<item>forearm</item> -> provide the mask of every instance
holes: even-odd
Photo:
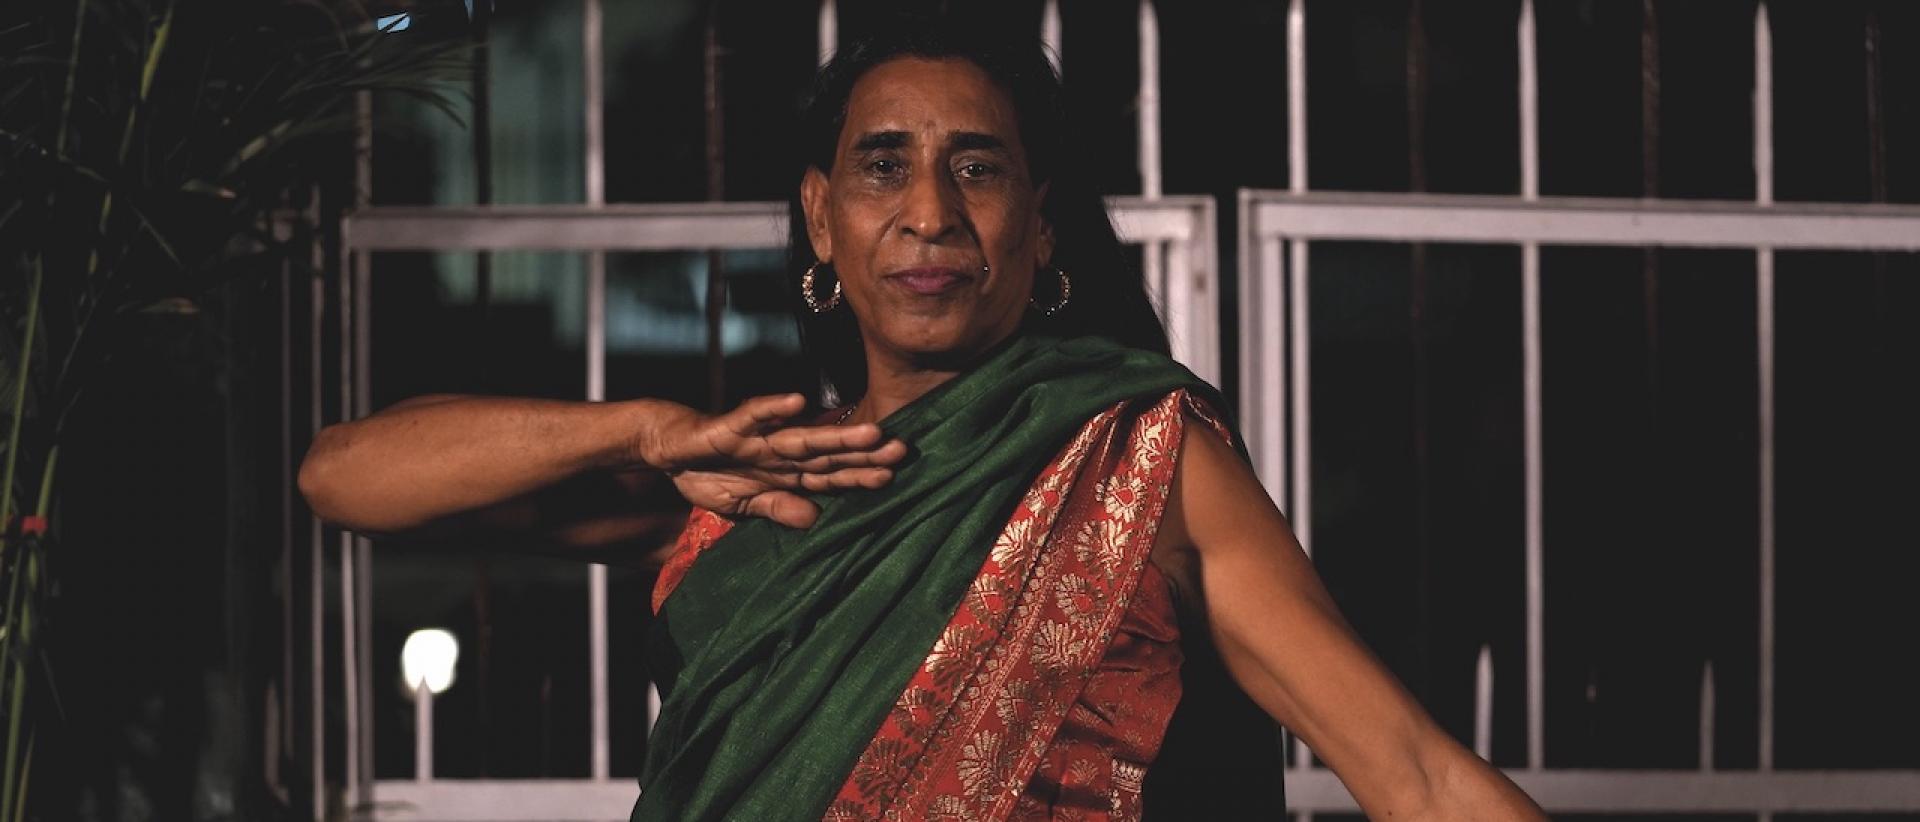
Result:
[[[456,515],[495,505],[583,474],[632,467],[656,417],[679,406],[647,400],[595,403],[500,397],[457,396],[416,398],[362,419],[329,426],[318,434],[301,468],[298,485],[320,518],[350,529],[388,534],[412,531]]]
[[[1185,443],[1165,526],[1185,539],[1198,563],[1198,593],[1211,635],[1235,681],[1269,714],[1300,736],[1336,773],[1371,819],[1476,820],[1537,820],[1545,817],[1517,787],[1446,734],[1351,630],[1287,525],[1243,462],[1218,439],[1203,433]]]
[[[1409,819],[1448,822],[1464,820],[1543,820],[1547,817],[1534,802],[1500,771],[1467,750],[1451,738],[1438,733],[1438,738],[1428,745],[1423,770],[1427,775],[1425,801]]]

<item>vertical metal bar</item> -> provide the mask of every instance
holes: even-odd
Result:
[[[1714,769],[1714,747],[1716,695],[1712,661],[1708,660],[1703,664],[1701,683],[1699,709],[1699,768],[1703,771],[1710,771]]]
[[[1776,536],[1775,435],[1775,258],[1772,248],[1761,248],[1756,251],[1756,338],[1758,366],[1759,558],[1760,571],[1758,765],[1761,773],[1773,770],[1774,760]],[[1761,0],[1756,9],[1754,52],[1754,148],[1757,201],[1764,206],[1774,203],[1773,71],[1771,27],[1767,1]],[[1762,822],[1772,815],[1761,814]]]
[[[339,556],[342,656],[342,678],[345,718],[343,743],[345,759],[343,778],[346,788],[346,804],[349,809],[356,809],[362,800],[358,793],[360,713],[359,699],[358,634],[355,623],[355,553],[352,533],[343,529],[339,533]],[[348,269],[342,273],[339,285],[340,355],[340,420],[352,420],[352,357],[353,353],[352,292],[353,273]],[[344,253],[343,258],[350,270],[355,255]]]
[[[1540,278],[1540,253],[1537,244],[1528,244],[1522,247],[1523,363],[1525,523],[1525,559],[1526,603],[1528,768],[1536,770],[1544,768],[1544,585],[1543,470]]]
[[[1289,0],[1287,20],[1288,82],[1287,94],[1288,116],[1289,190],[1294,193],[1305,193],[1308,189],[1307,142],[1306,27],[1304,0]]]
[[[356,599],[353,586],[353,533],[343,529],[340,534],[340,678],[346,703],[346,736],[341,738],[346,751],[346,772],[341,776],[346,785],[349,809],[357,809],[363,800],[359,792],[359,644],[359,634],[353,625]],[[340,422],[353,419],[353,291],[355,254],[346,251],[346,244],[342,244],[340,288]],[[358,202],[367,196],[367,186],[355,186],[352,199]],[[364,168],[370,153],[365,150],[356,150],[355,161]]]
[[[1303,548],[1312,555],[1310,520],[1311,447],[1310,426],[1310,325],[1308,266],[1308,244],[1296,239],[1289,244],[1288,298],[1290,339],[1289,350],[1291,421],[1290,443],[1294,510],[1290,513],[1294,531]]]
[[[1287,419],[1286,392],[1286,368],[1288,360],[1286,282],[1284,242],[1280,237],[1260,238],[1260,277],[1256,278],[1257,316],[1262,320],[1251,324],[1258,332],[1257,406],[1260,423],[1263,476],[1277,505],[1286,509],[1290,518],[1293,514],[1288,436],[1290,430],[1281,423]]]
[[[1138,17],[1139,53],[1138,162],[1142,180],[1142,196],[1148,199],[1157,199],[1163,195],[1161,144],[1160,53],[1158,21],[1151,0],[1140,0]]]
[[[433,778],[433,694],[424,678],[416,684],[414,692],[415,712],[415,757],[416,761],[415,778],[417,782],[430,782]]]
[[[596,563],[589,566],[590,648],[591,655],[592,701],[591,777],[595,780],[604,781],[610,779],[610,721],[609,710],[607,590],[607,566]]]
[[[359,768],[352,776],[359,781],[361,801],[370,805],[374,800],[375,738],[372,681],[372,582],[371,540],[365,536],[356,534],[352,543],[355,553],[356,569],[351,590],[355,604],[355,625],[356,675],[353,686],[358,690]],[[355,419],[370,414],[371,298],[369,252],[356,253],[353,321],[355,334],[354,347],[354,395]]]
[[[324,530],[320,517],[309,512],[308,649],[310,704],[309,716],[312,819],[317,822],[326,816],[324,658]],[[323,248],[317,237],[317,197],[314,205],[316,237],[310,251],[309,302],[309,442],[318,435],[323,423],[323,333],[325,321],[326,291]]]
[[[1309,459],[1308,425],[1305,416],[1307,304],[1306,293],[1308,248],[1304,241],[1294,240],[1288,243],[1289,258],[1290,312],[1292,382],[1289,391],[1291,423],[1289,457],[1291,501],[1288,513],[1296,538],[1311,557],[1310,522],[1307,487]],[[1307,139],[1306,20],[1304,0],[1289,0],[1287,18],[1289,191],[1298,194],[1308,191]],[[1297,769],[1311,769],[1311,754],[1304,742],[1295,737],[1295,761]],[[1303,821],[1311,819],[1311,814],[1300,814]],[[1284,315],[1274,315],[1276,323]]]
[[[823,65],[830,60],[837,48],[837,12],[835,0],[823,0],[820,7],[817,24],[819,52],[818,64]]]
[[[596,563],[588,566],[590,681],[590,774],[594,780],[610,779],[610,741],[607,566]],[[598,206],[605,204],[603,89],[603,20],[601,0],[583,0],[583,52],[585,119],[585,190],[587,205]],[[601,251],[588,252],[586,311],[587,401],[605,401],[606,254]]]
[[[1521,197],[1530,200],[1538,199],[1540,192],[1539,170],[1540,166],[1538,134],[1538,94],[1537,27],[1533,0],[1522,0],[1518,25],[1519,89],[1521,184]]]
[[[1288,276],[1291,342],[1289,347],[1291,382],[1289,389],[1291,430],[1289,440],[1293,498],[1290,520],[1297,540],[1310,558],[1313,554],[1311,531],[1311,505],[1310,344],[1308,269],[1308,244],[1301,240],[1289,242],[1289,267]],[[1296,763],[1303,769],[1311,767],[1311,756],[1305,742],[1296,738]]]
[[[1059,4],[1058,0],[1046,0],[1042,13],[1042,39],[1048,58],[1056,73],[1063,74],[1062,37],[1062,30]]]
[[[1142,197],[1152,200],[1162,196],[1160,144],[1159,53],[1157,21],[1150,0],[1141,0],[1137,17],[1140,68],[1138,120],[1138,164],[1142,182]],[[1143,273],[1149,292],[1175,347],[1191,354],[1185,320],[1174,304],[1174,292],[1186,286],[1183,278],[1172,276],[1166,271],[1168,245],[1156,240],[1143,242]],[[1047,6],[1051,28],[1048,38],[1057,51],[1059,40],[1057,2],[1050,1]]]
[[[1252,456],[1256,473],[1277,508],[1287,507],[1280,461],[1282,444],[1276,423],[1283,411],[1278,398],[1281,382],[1272,372],[1280,343],[1278,328],[1282,314],[1268,308],[1269,294],[1281,275],[1281,240],[1260,235],[1252,192],[1244,188],[1237,194],[1238,322],[1240,330],[1239,389],[1243,434]]]
[[[1760,205],[1772,205],[1774,201],[1773,71],[1771,27],[1767,0],[1758,0],[1754,25],[1754,95],[1752,103],[1754,120],[1753,128],[1756,199]]]
[[[604,62],[603,13],[601,0],[582,0],[582,55],[584,123],[584,190],[586,204],[601,205],[605,203],[604,94]]]
[[[1217,214],[1210,199],[1203,206],[1193,211],[1189,240],[1182,244],[1181,252],[1190,258],[1195,292],[1200,306],[1195,315],[1193,330],[1198,344],[1195,371],[1203,379],[1217,386],[1224,385],[1221,370],[1221,350],[1220,313],[1222,309],[1217,240],[1215,236]]]
[[[343,543],[343,550],[354,551],[352,573],[342,573],[343,597],[350,597],[353,607],[347,627],[352,632],[345,650],[353,658],[346,686],[349,690],[350,729],[354,732],[348,743],[351,757],[345,778],[353,785],[351,806],[373,804],[374,713],[372,695],[371,542],[358,534]],[[351,291],[343,296],[343,354],[343,390],[343,420],[359,418],[370,413],[371,298],[370,277],[371,254],[366,252],[350,253],[343,242],[343,255],[351,281]],[[373,193],[372,154],[373,101],[370,91],[356,94],[356,176],[358,183],[353,204],[356,210],[370,206]]]
[[[1156,243],[1151,244],[1150,250],[1157,256],[1164,256],[1166,274],[1163,294],[1166,301],[1165,323],[1178,359],[1191,367],[1197,367],[1197,351],[1201,343],[1194,332],[1194,288],[1189,255],[1184,243]]]
[[[297,468],[293,457],[292,328],[292,261],[283,259],[280,275],[280,421],[281,479],[281,534],[282,540],[279,575],[282,610],[282,667],[279,690],[280,702],[278,707],[281,725],[278,730],[285,751],[291,751],[296,743],[294,733],[294,712],[297,699],[294,681],[294,602],[296,595],[292,565],[294,561],[294,512]],[[291,230],[289,240],[302,235]],[[270,752],[271,756],[282,756],[282,752]],[[289,225],[297,225],[296,220],[290,219]]]
[[[1493,681],[1494,671],[1490,644],[1483,644],[1476,662],[1474,698],[1474,751],[1482,759],[1491,762],[1493,698]]]
[[[344,529],[340,534],[340,657],[340,681],[346,692],[346,737],[341,741],[346,749],[346,773],[342,777],[348,790],[348,809],[358,809],[363,799],[359,793],[359,773],[361,769],[359,739],[359,719],[361,715],[359,700],[359,631],[355,625],[353,585],[353,535]]]
[[[1526,636],[1527,654],[1526,681],[1528,768],[1535,770],[1544,768],[1544,581],[1543,472],[1540,273],[1540,250],[1536,243],[1522,245],[1523,379],[1525,522]],[[1522,0],[1518,30],[1519,50],[1522,197],[1537,200],[1540,194],[1539,178],[1537,30],[1533,0]]]

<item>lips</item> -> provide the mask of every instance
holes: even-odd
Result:
[[[962,269],[947,267],[918,267],[894,272],[885,276],[884,280],[912,293],[922,295],[938,295],[952,290],[973,280],[973,275]]]

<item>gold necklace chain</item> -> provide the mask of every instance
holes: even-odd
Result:
[[[846,411],[841,414],[835,421],[834,425],[842,425],[847,421],[858,408],[858,401],[847,407]]]

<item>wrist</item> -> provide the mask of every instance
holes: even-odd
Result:
[[[691,409],[669,401],[653,399],[634,399],[611,403],[614,429],[608,467],[619,470],[641,467],[663,470],[672,469],[663,447],[663,429],[675,417],[690,413]]]

